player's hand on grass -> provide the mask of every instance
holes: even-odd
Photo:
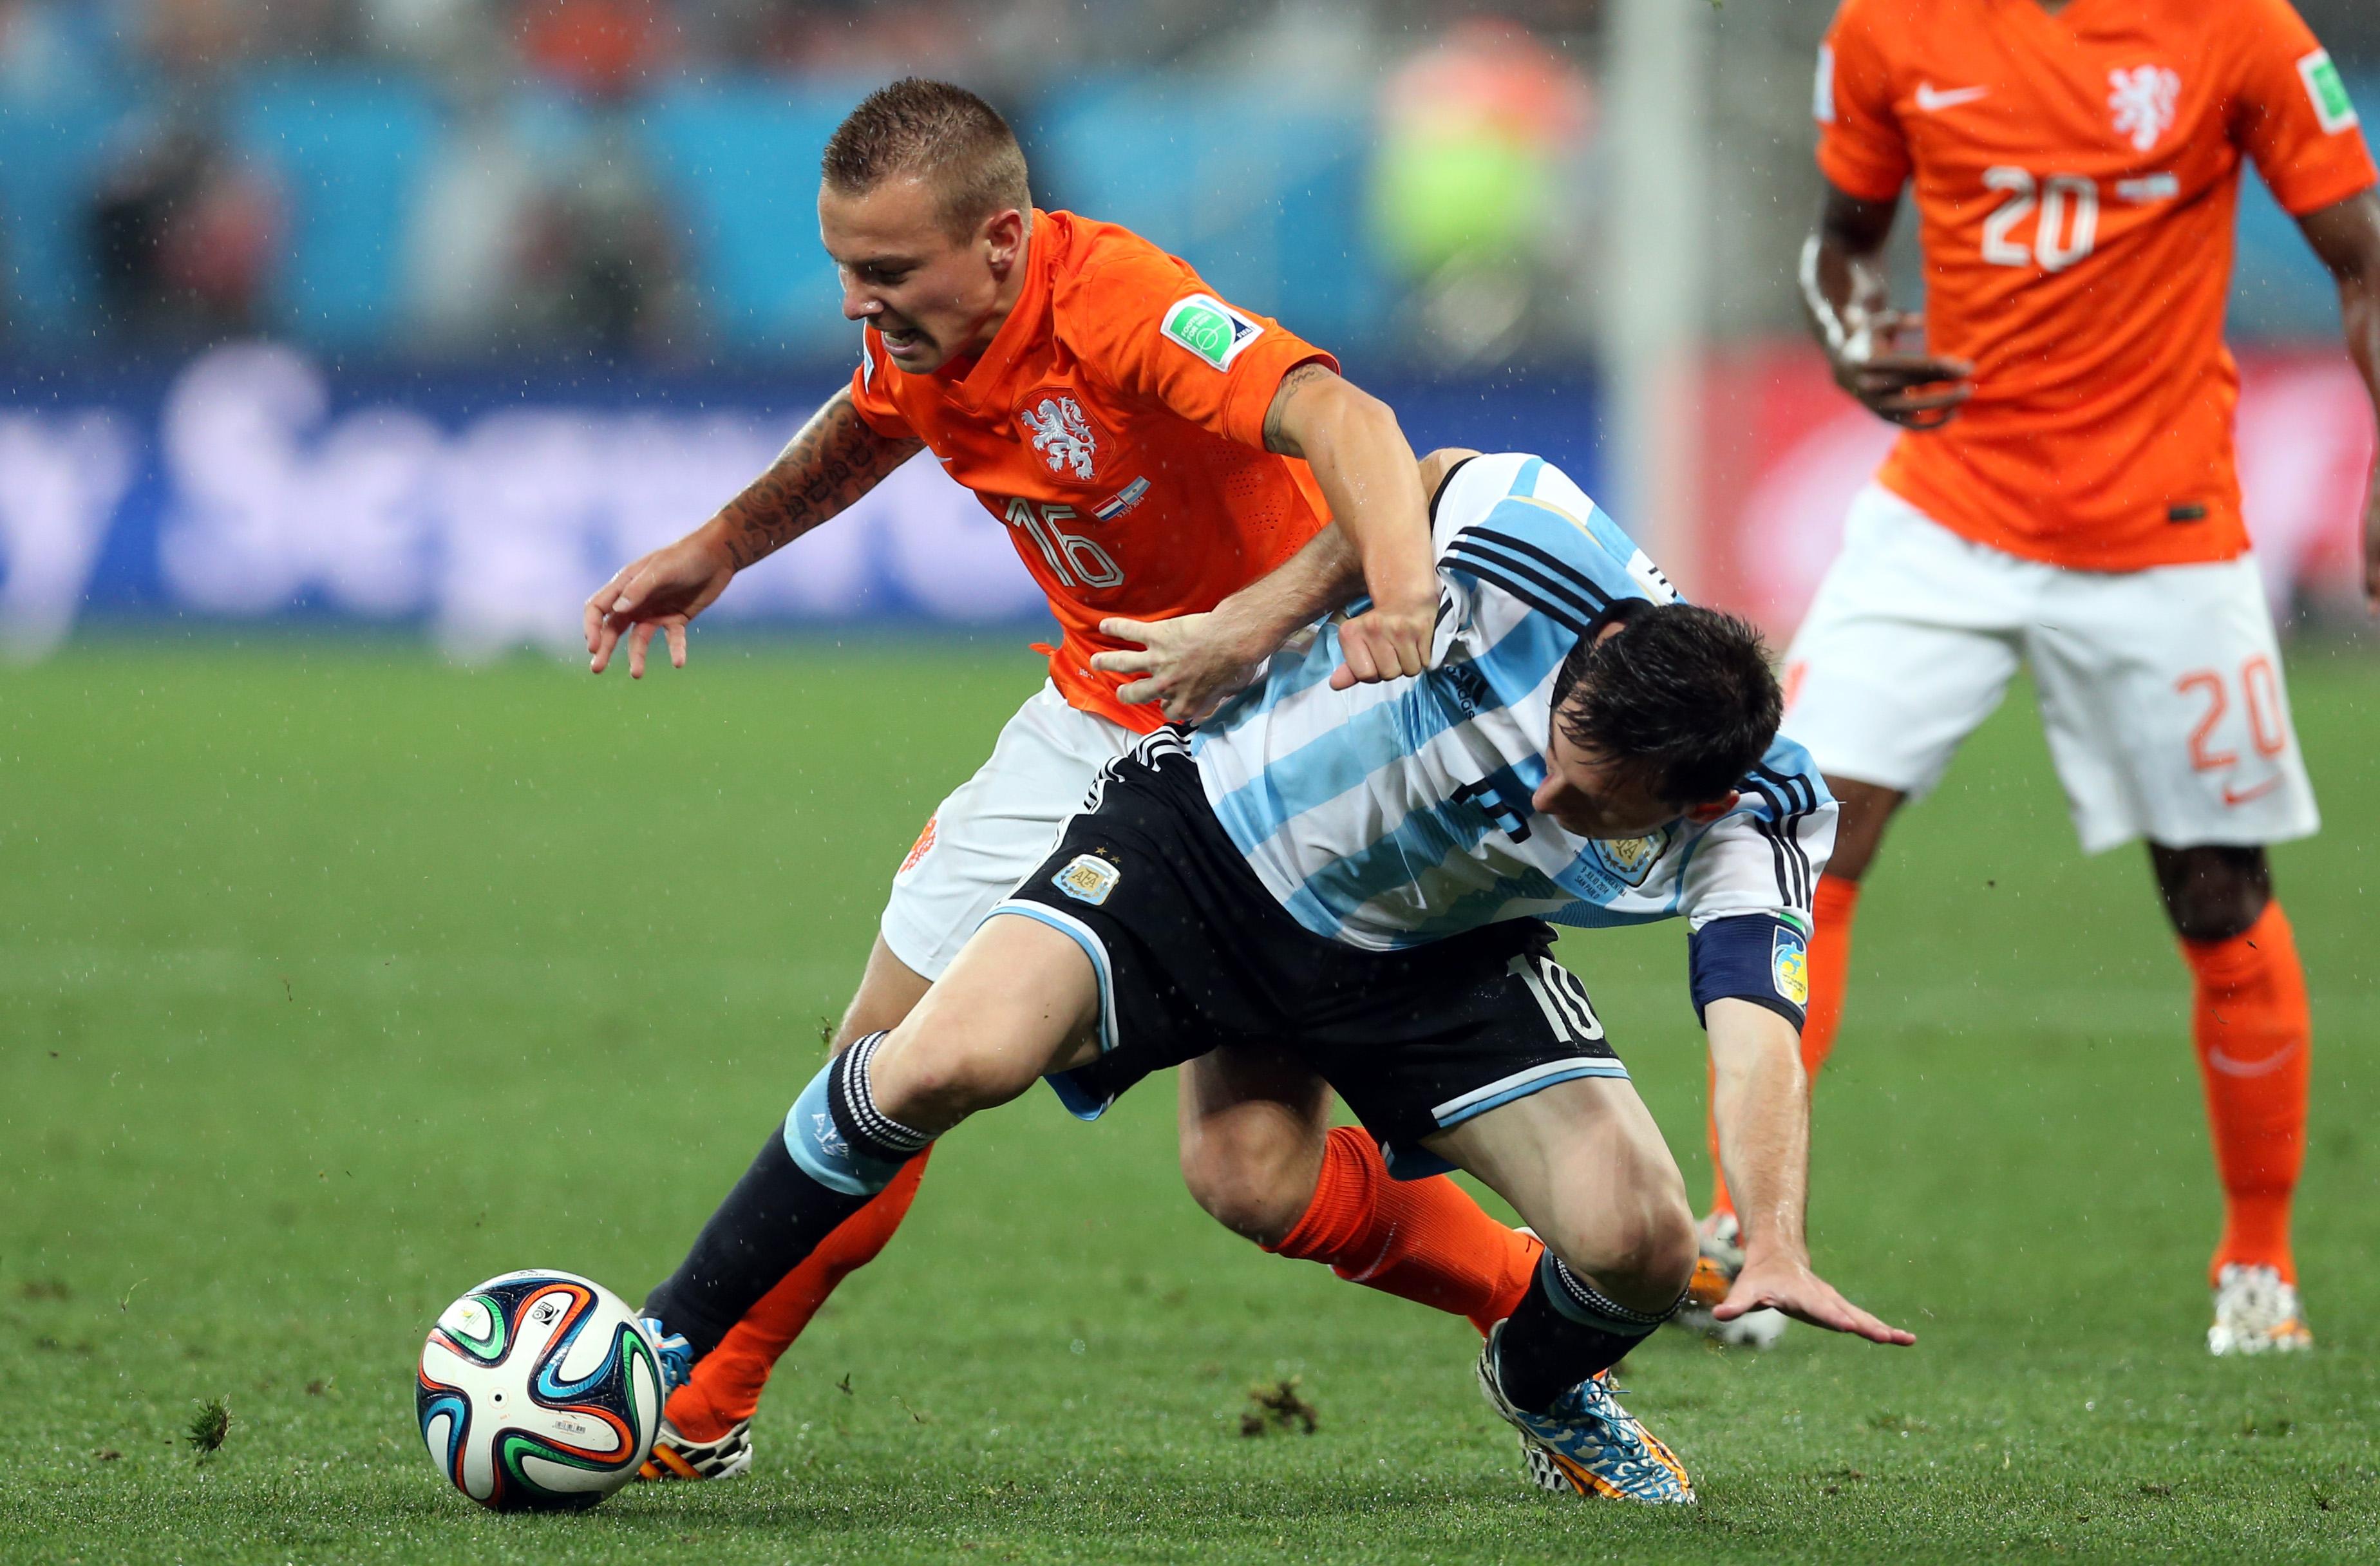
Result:
[[[728,554],[699,531],[640,557],[623,568],[586,601],[583,618],[591,673],[604,673],[622,637],[627,639],[630,677],[642,678],[648,649],[657,629],[664,634],[673,667],[683,668],[686,659],[688,622],[721,596],[736,570]]]
[[[1118,616],[1102,621],[1100,633],[1117,640],[1139,644],[1137,650],[1110,650],[1094,655],[1090,664],[1097,671],[1138,676],[1118,689],[1118,698],[1128,705],[1156,700],[1169,722],[1198,722],[1253,681],[1265,658],[1273,650],[1257,633],[1222,612],[1188,614],[1159,622],[1142,622]]]
[[[1922,315],[1883,309],[1862,317],[1839,349],[1830,356],[1834,378],[1842,389],[1880,418],[1911,430],[1933,430],[1948,423],[1973,395],[1974,366],[1970,360],[1924,352]],[[1900,345],[1905,337],[1919,346],[1904,349]]]
[[[1858,1335],[1879,1343],[1905,1346],[1915,1343],[1914,1334],[1889,1325],[1849,1301],[1811,1269],[1805,1261],[1783,1256],[1749,1257],[1724,1301],[1711,1311],[1715,1320],[1730,1321],[1755,1309],[1767,1306],[1811,1326]]]
[[[1439,603],[1434,596],[1417,604],[1390,607],[1378,605],[1343,623],[1340,631],[1342,663],[1329,682],[1333,690],[1346,690],[1358,684],[1381,682],[1421,674],[1428,668]]]

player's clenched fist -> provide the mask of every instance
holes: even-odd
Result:
[[[735,564],[725,549],[708,537],[706,528],[640,557],[619,571],[587,601],[583,616],[591,673],[603,673],[624,634],[627,637],[630,677],[642,678],[649,645],[657,628],[664,633],[673,666],[682,668],[686,661],[686,625],[719,597],[735,576]]]
[[[1415,607],[1376,607],[1344,623],[1341,630],[1342,667],[1331,675],[1331,688],[1344,690],[1357,684],[1385,681],[1421,674],[1429,667],[1432,635],[1436,625],[1437,603],[1434,598]]]

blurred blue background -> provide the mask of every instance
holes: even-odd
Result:
[[[817,154],[834,124],[869,87],[913,71],[967,82],[1008,113],[1026,144],[1039,202],[1124,223],[1190,260],[1220,291],[1323,343],[1399,408],[1415,441],[1530,445],[1600,482],[1609,469],[1602,382],[1605,9],[1597,0],[0,0],[0,646],[39,652],[91,615],[348,616],[438,625],[459,647],[567,639],[576,602],[626,551],[677,534],[741,486],[844,373],[856,346],[814,226]],[[1710,235],[1708,331],[1715,350],[1798,334],[1791,261],[1815,199],[1806,109],[1811,55],[1829,6],[1714,9]],[[834,618],[981,618],[1032,609],[1020,572],[939,578],[1005,552],[999,527],[913,475],[877,501],[880,528],[833,529],[736,592],[726,612]],[[2336,296],[2292,226],[2252,177],[2241,211],[2232,331],[2246,344],[2336,344]],[[2380,6],[2313,0],[2304,8],[2369,104],[2380,98]]]
[[[841,356],[850,341],[814,231],[815,158],[832,127],[868,88],[905,70],[945,71],[981,87],[1009,112],[1029,149],[1039,199],[1139,227],[1191,260],[1220,287],[1348,352],[1456,362],[1592,356],[1591,323],[1565,303],[1595,210],[1597,6],[1196,6],[1122,0],[1090,10],[1015,1],[936,5],[662,4],[655,0],[0,0],[0,345],[17,358],[169,352],[232,334],[265,334],[339,355],[419,360],[588,350],[654,362]],[[2235,329],[2252,337],[2326,331],[2332,294],[2289,224],[2254,182],[2243,209]],[[1451,262],[1498,267],[1512,320],[1476,342],[1430,318]],[[1500,185],[1462,159],[1485,139],[1523,167]],[[1718,306],[1742,327],[1782,326],[1761,285],[1757,310]],[[1797,217],[1811,188],[1789,158],[1777,176]],[[1432,184],[1451,165],[1475,175],[1454,198]],[[1515,207],[1553,209],[1515,225]]]

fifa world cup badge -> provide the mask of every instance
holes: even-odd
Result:
[[[1122,869],[1112,863],[1087,854],[1078,856],[1052,878],[1052,884],[1070,898],[1093,905],[1102,904],[1122,879]]]
[[[1807,1007],[1809,993],[1807,943],[1798,932],[1780,927],[1775,933],[1772,949],[1772,971],[1774,987],[1779,995],[1794,1005]]]

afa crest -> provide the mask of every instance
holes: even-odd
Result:
[[[1597,839],[1593,844],[1594,855],[1604,869],[1629,887],[1638,887],[1644,883],[1668,846],[1670,833],[1664,832],[1647,836],[1626,839]]]
[[[1121,880],[1123,872],[1117,865],[1086,853],[1076,856],[1052,878],[1052,884],[1068,897],[1094,906],[1102,904]]]

